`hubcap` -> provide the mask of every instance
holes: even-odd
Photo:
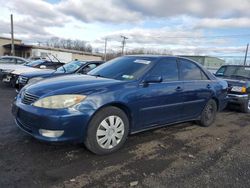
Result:
[[[98,127],[96,135],[97,142],[99,145],[101,147],[105,149],[111,149],[118,145],[122,138],[123,138],[124,132],[124,124],[121,118],[117,116],[109,116],[103,120]]]
[[[248,109],[250,112],[250,99],[248,102]]]
[[[208,121],[212,120],[213,114],[213,112],[214,110],[212,105],[208,105],[206,108],[205,113],[206,120]]]

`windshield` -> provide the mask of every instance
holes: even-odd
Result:
[[[246,78],[250,78],[250,67],[238,66],[224,66],[226,67],[222,67],[217,71],[216,76],[233,77],[239,77]]]
[[[142,75],[142,74],[156,58],[150,57],[133,57],[127,56],[125,57],[121,57],[107,62],[101,65],[88,73],[88,75],[97,76],[114,79],[119,80],[134,80],[138,79],[138,77]]]
[[[35,67],[45,62],[43,61],[45,60],[36,60],[31,62],[30,62],[25,65],[32,67]]]
[[[70,62],[58,68],[56,71],[57,72],[73,73],[77,71],[82,65],[86,64],[86,62],[78,61],[73,61],[71,62]]]

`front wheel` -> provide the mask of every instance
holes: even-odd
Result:
[[[121,109],[114,107],[105,107],[96,113],[90,122],[88,128],[87,135],[85,140],[85,144],[87,148],[91,151],[96,154],[102,155],[103,154],[108,154],[117,150],[123,145],[126,140],[128,134],[129,128],[129,121],[127,116]]]
[[[200,125],[206,127],[210,126],[215,121],[217,110],[217,103],[214,101],[216,100],[210,99],[207,103],[205,107],[202,112],[200,121],[199,122]]]
[[[246,101],[241,107],[241,111],[244,113],[250,113],[250,100]]]

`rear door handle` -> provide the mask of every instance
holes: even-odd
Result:
[[[207,84],[207,88],[210,89],[211,89],[211,85],[209,84]]]
[[[177,92],[179,92],[183,90],[182,87],[178,86],[176,89]]]

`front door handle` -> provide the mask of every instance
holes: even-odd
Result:
[[[182,87],[178,86],[176,89],[177,92],[179,92],[183,90]]]
[[[207,88],[210,89],[211,89],[211,85],[209,84],[207,84]]]

